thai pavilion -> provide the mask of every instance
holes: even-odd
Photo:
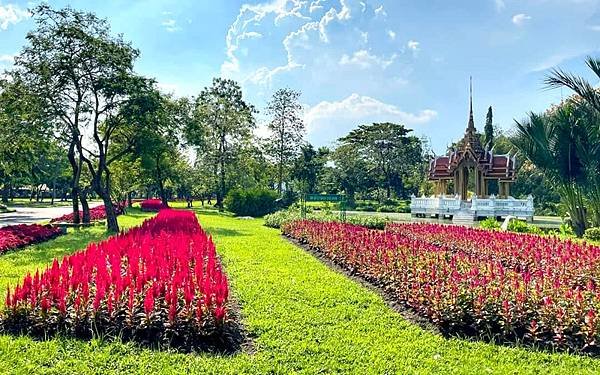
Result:
[[[411,197],[411,215],[416,216],[435,216],[439,218],[450,217],[456,222],[467,223],[486,217],[500,217],[513,216],[529,220],[533,220],[533,199],[530,195],[527,199],[516,199],[510,196],[510,186],[515,180],[516,155],[495,155],[492,149],[482,146],[479,135],[474,125],[471,94],[469,117],[467,128],[462,140],[447,155],[435,157],[429,162],[428,179],[434,183],[436,193],[430,197]],[[489,194],[491,184],[497,185],[497,195]],[[469,197],[469,188],[472,193]]]

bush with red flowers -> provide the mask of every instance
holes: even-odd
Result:
[[[142,211],[146,211],[151,212],[158,211],[169,208],[169,206],[164,204],[160,199],[145,199],[147,200],[143,200],[140,204]]]
[[[600,247],[558,238],[433,224],[389,224],[385,231],[372,230],[348,224],[307,221],[297,221],[284,225],[282,229],[285,234],[317,250],[347,269],[384,288],[397,299],[438,325],[443,332],[491,339],[501,342],[519,342],[557,349],[581,351],[598,354],[600,339]]]
[[[106,219],[106,211],[104,205],[100,205],[90,209],[90,221],[98,221]],[[74,216],[73,213],[70,213],[51,220],[54,224],[56,222],[65,223],[73,223]],[[126,202],[120,202],[118,203],[113,203],[113,209],[116,215],[122,215],[125,211]],[[80,219],[83,215],[83,211],[80,210],[79,213]]]
[[[0,254],[1,254],[7,251],[52,239],[62,234],[63,232],[60,228],[47,225],[31,224],[19,224],[0,228]]]
[[[227,278],[217,257],[213,241],[201,228],[194,214],[188,211],[164,210],[140,226],[96,244],[91,244],[84,250],[54,262],[44,271],[26,275],[22,283],[7,291],[5,306],[0,325],[4,331],[44,337],[57,333],[84,338],[100,335],[106,337],[118,337],[152,346],[165,346],[187,350],[230,350],[232,337],[228,330],[232,325],[227,304],[229,291]]]

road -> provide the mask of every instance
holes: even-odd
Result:
[[[0,213],[0,227],[18,224],[29,224],[52,219],[71,212],[72,208],[68,206],[64,207],[48,207],[44,208],[34,207],[8,207],[16,211],[14,212]],[[92,208],[102,204],[101,202],[90,202],[90,208]]]

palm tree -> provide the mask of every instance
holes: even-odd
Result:
[[[583,186],[585,179],[584,165],[579,155],[577,146],[581,137],[581,130],[570,106],[560,106],[554,110],[542,115],[530,113],[528,119],[522,122],[516,121],[517,130],[513,142],[525,157],[544,172],[556,187],[559,192],[569,214],[574,231],[579,236],[583,235],[586,228],[586,215]]]
[[[588,81],[582,77],[566,72],[561,69],[554,69],[545,80],[546,85],[550,88],[566,87],[578,94],[569,100],[573,105],[574,116],[578,118],[578,124],[582,133],[577,146],[580,157],[583,164],[587,182],[585,186],[592,212],[591,221],[594,226],[600,226],[600,126],[600,92]],[[600,80],[600,60],[590,57],[586,57],[586,64]]]

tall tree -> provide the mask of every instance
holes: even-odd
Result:
[[[408,135],[412,130],[405,128],[402,124],[386,123],[374,123],[370,125],[361,125],[339,140],[343,145],[347,145],[356,149],[360,158],[364,159],[369,165],[369,170],[373,175],[374,179],[378,181],[378,185],[385,190],[386,197],[390,198],[393,192],[400,196],[406,196],[405,178],[419,172],[423,159],[421,141],[418,137]]]
[[[485,144],[489,145],[490,149],[493,146],[494,140],[493,113],[492,111],[492,107],[491,105],[488,109],[486,117],[486,121],[484,129]]]
[[[324,168],[330,150],[326,148],[321,148],[317,150],[310,144],[305,145],[301,146],[301,153],[294,162],[291,174],[292,178],[296,180],[300,186],[300,191],[304,193],[317,193],[318,180]]]
[[[109,23],[93,14],[67,8],[56,10],[45,4],[36,7],[32,12],[37,27],[27,35],[28,44],[15,59],[16,69],[26,80],[31,91],[44,102],[44,108],[48,115],[54,119],[57,125],[57,133],[70,144],[68,156],[73,170],[72,188],[74,214],[77,210],[77,196],[79,192],[79,182],[83,164],[87,165],[92,178],[92,187],[105,203],[107,226],[110,231],[119,231],[111,197],[109,165],[127,151],[115,152],[109,157],[111,141],[127,123],[123,122],[121,106],[133,99],[141,102],[139,92],[144,90],[147,85],[146,81],[133,73],[133,63],[140,53],[120,36],[111,36]],[[91,134],[90,143],[84,140],[87,134]]]
[[[268,139],[268,145],[267,149],[270,157],[275,160],[277,173],[277,190],[281,196],[283,185],[286,181],[287,176],[293,160],[297,154],[303,140],[305,129],[301,115],[302,107],[299,100],[301,93],[288,88],[284,88],[276,91],[267,106],[266,111],[272,118],[267,126],[271,133]]]
[[[31,176],[31,172],[35,170],[36,154],[45,150],[50,139],[46,119],[39,115],[40,111],[40,104],[36,99],[27,89],[19,75],[13,73],[0,80],[0,175],[1,199],[5,204],[8,200],[10,190],[17,176]]]
[[[217,182],[217,206],[222,210],[224,197],[227,191],[227,171],[231,163],[236,160],[236,155],[252,136],[255,126],[254,107],[243,99],[241,88],[237,82],[229,79],[215,78],[212,85],[204,89],[197,98],[194,114],[194,121],[190,122],[186,132],[190,144],[196,147],[198,153],[202,155],[203,162],[208,163]]]
[[[574,231],[579,237],[584,233],[587,223],[584,201],[585,168],[577,149],[577,145],[585,131],[576,118],[570,106],[560,107],[555,111],[542,115],[531,113],[526,121],[516,122],[517,134],[513,140],[514,144],[529,161],[544,172],[557,188],[561,196],[569,214]]]

